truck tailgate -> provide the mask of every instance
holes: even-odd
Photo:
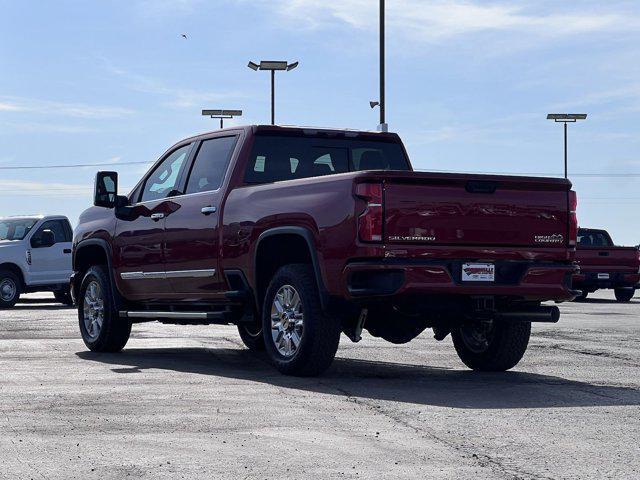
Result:
[[[576,253],[576,259],[583,271],[606,271],[630,273],[637,273],[640,266],[640,261],[638,248],[634,247],[580,247]]]
[[[384,183],[385,228],[384,233],[386,243],[407,243],[437,245],[462,245],[552,247],[565,246],[569,239],[569,198],[570,182],[565,179],[522,177],[404,172],[389,172]]]

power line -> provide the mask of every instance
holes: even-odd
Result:
[[[111,165],[115,167],[127,165],[148,164],[153,163],[149,161],[138,161],[136,162],[122,162],[110,164],[101,163],[87,164],[42,165],[42,166],[37,165],[19,166],[0,166],[0,170],[17,170],[40,169],[51,169],[70,168],[93,167],[102,167],[106,166]]]
[[[459,171],[440,169],[425,169],[416,171],[426,173],[432,172],[445,173],[472,174],[497,175],[524,176],[539,176],[562,177],[563,173],[553,172],[515,172],[493,171]],[[640,173],[617,173],[613,174],[597,173],[573,173],[568,176],[571,177],[584,177],[607,178],[630,177],[640,177]]]

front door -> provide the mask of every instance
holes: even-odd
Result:
[[[148,175],[140,190],[132,200],[134,213],[129,220],[117,219],[114,250],[116,279],[119,290],[126,298],[146,301],[164,299],[173,292],[165,273],[164,240],[166,220],[180,207],[170,198],[175,194],[189,156],[191,144],[180,147],[167,155]]]
[[[28,282],[32,285],[55,284],[68,284],[71,273],[71,264],[72,234],[71,228],[67,219],[52,219],[42,223],[33,234],[30,239],[30,249],[28,254],[29,272]],[[42,245],[40,240],[43,230],[49,230],[53,232],[55,241],[54,245]]]
[[[200,143],[191,170],[186,178],[185,195],[172,199],[180,207],[166,219],[165,237],[166,273],[174,291],[190,299],[214,299],[221,296],[224,283],[218,265],[220,245],[219,240],[220,235],[219,228],[221,202],[223,198],[222,185],[229,162],[237,141],[237,136],[224,136],[207,139]]]

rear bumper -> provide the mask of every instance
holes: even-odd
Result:
[[[572,275],[578,272],[578,268],[572,264],[496,261],[496,282],[462,282],[461,277],[462,264],[468,260],[445,261],[429,260],[431,261],[393,259],[348,263],[343,272],[343,283],[346,294],[352,299],[363,299],[375,297],[414,295],[435,295],[498,296],[516,298],[528,301],[571,301],[579,292],[572,289],[571,282]]]
[[[579,290],[594,291],[598,289],[633,288],[640,288],[640,273],[601,272],[580,272],[572,276],[572,286]],[[606,274],[610,278],[598,278],[599,274]]]

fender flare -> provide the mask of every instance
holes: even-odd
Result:
[[[98,238],[93,238],[91,239],[81,240],[74,246],[73,251],[72,265],[74,272],[72,280],[76,298],[83,279],[77,276],[78,271],[76,269],[76,256],[78,251],[87,246],[97,246],[104,250],[105,256],[107,260],[107,273],[111,287],[112,301],[118,310],[122,304],[121,296],[118,292],[113,273],[112,262],[112,250],[110,245],[106,240]]]
[[[253,265],[254,279],[257,279],[257,255],[261,242],[267,238],[278,235],[296,235],[303,238],[307,245],[309,251],[316,280],[318,287],[320,300],[322,309],[326,312],[329,302],[328,294],[323,280],[317,253],[314,242],[314,238],[312,233],[308,228],[297,226],[282,226],[268,229],[262,232],[259,236],[256,242],[253,253]],[[256,300],[256,304],[258,304],[257,284],[255,290]]]

